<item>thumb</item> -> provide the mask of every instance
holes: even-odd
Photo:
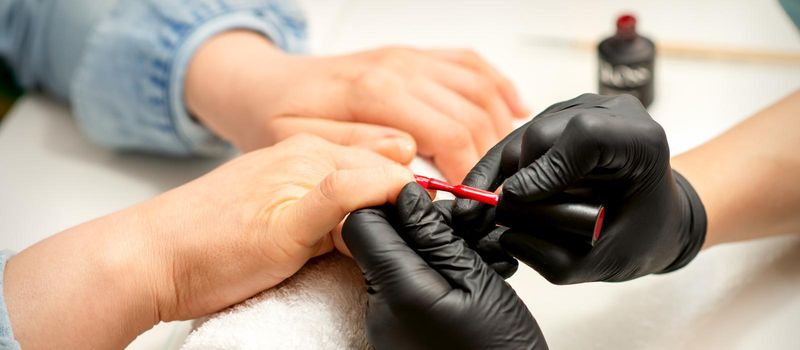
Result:
[[[386,298],[404,305],[428,305],[432,301],[439,300],[452,289],[447,280],[430,267],[427,262],[412,249],[396,229],[397,224],[396,208],[389,206],[385,207],[362,209],[352,213],[343,224],[343,238],[367,281],[370,293],[383,293]]]
[[[398,227],[402,235],[411,247],[435,270],[448,280],[453,286],[466,290],[475,290],[480,287],[479,282],[486,281],[483,277],[488,275],[488,268],[476,252],[468,247],[465,241],[454,234],[445,217],[431,200],[426,191],[416,183],[405,185],[397,200]]]
[[[386,157],[402,164],[407,164],[411,162],[416,154],[416,143],[412,136],[400,130],[384,126],[363,123],[347,122],[316,118],[294,117],[280,117],[272,121],[271,127],[275,135],[276,142],[296,134],[305,133],[316,135],[331,142],[347,146],[355,146],[371,150]]]
[[[570,120],[566,126],[562,135],[549,150],[529,165],[521,169],[507,180],[503,186],[503,197],[512,201],[529,202],[543,199],[561,192],[597,167],[603,152],[603,147],[593,132],[592,119],[579,114]]]
[[[403,186],[408,183],[414,181],[412,173],[407,169],[399,165],[390,164],[378,167],[349,169],[340,169],[331,173],[313,189],[287,209],[285,225],[293,230],[293,237],[297,243],[305,247],[314,247],[333,230],[337,227],[347,214],[358,209],[394,202]],[[341,239],[334,238],[334,242],[341,242]]]

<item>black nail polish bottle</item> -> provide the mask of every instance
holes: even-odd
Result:
[[[636,17],[627,14],[619,17],[616,23],[617,29],[616,34],[602,41],[598,46],[598,56],[599,60],[598,69],[599,95],[608,95],[629,94],[639,99],[644,106],[648,107],[654,99],[654,61],[656,52],[654,43],[647,38],[637,34],[636,29]]]

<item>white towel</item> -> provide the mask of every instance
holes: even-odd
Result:
[[[352,260],[337,253],[332,253],[309,262],[295,275],[279,285],[235,306],[197,322],[195,328],[187,338],[182,349],[187,350],[204,349],[232,349],[236,350],[255,349],[369,349],[364,328],[366,304],[367,299],[363,279],[360,271]]]

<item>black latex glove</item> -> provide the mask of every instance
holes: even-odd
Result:
[[[585,94],[576,98],[553,105],[502,141],[485,156],[466,177],[464,184],[494,191],[504,180],[501,204],[496,210],[508,208],[523,212],[526,205],[565,191],[604,204],[606,209],[604,225],[600,238],[593,248],[575,241],[562,231],[537,229],[537,223],[522,218],[506,225],[512,227],[500,237],[500,243],[505,250],[532,267],[553,283],[566,284],[593,281],[624,281],[652,273],[668,272],[684,266],[696,256],[704,241],[706,229],[706,215],[700,199],[687,181],[670,167],[668,143],[664,132],[635,98],[625,95],[614,97]],[[472,201],[458,200],[453,214],[458,226],[476,226],[493,221],[494,209]]]
[[[508,228],[492,225],[482,225],[478,226],[462,228],[453,233],[465,240],[469,248],[476,251],[487,265],[504,278],[509,278],[518,270],[518,261],[504,250],[501,246],[499,239],[501,235]],[[439,209],[449,226],[452,221],[451,216],[454,200],[440,200],[433,203]]]
[[[469,249],[463,240],[454,235],[445,218],[422,187],[414,183],[404,186],[395,207],[388,206],[360,210],[350,214],[343,227],[343,238],[364,275],[368,287],[369,301],[367,316],[367,333],[370,343],[378,349],[547,349],[546,343],[536,322],[526,307],[509,285],[485,264],[475,251]]]

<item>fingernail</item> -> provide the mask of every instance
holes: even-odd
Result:
[[[414,142],[405,137],[389,136],[381,139],[376,142],[373,147],[377,152],[382,154],[399,162],[404,163],[410,162],[413,158],[415,154],[415,146]]]
[[[406,154],[415,155],[416,151],[416,146],[414,142],[405,137],[395,137],[394,139],[398,146],[400,150],[401,150]]]
[[[518,115],[519,118],[527,117],[531,116],[532,112],[532,109],[525,104],[524,102],[520,101],[519,105],[521,114]]]

